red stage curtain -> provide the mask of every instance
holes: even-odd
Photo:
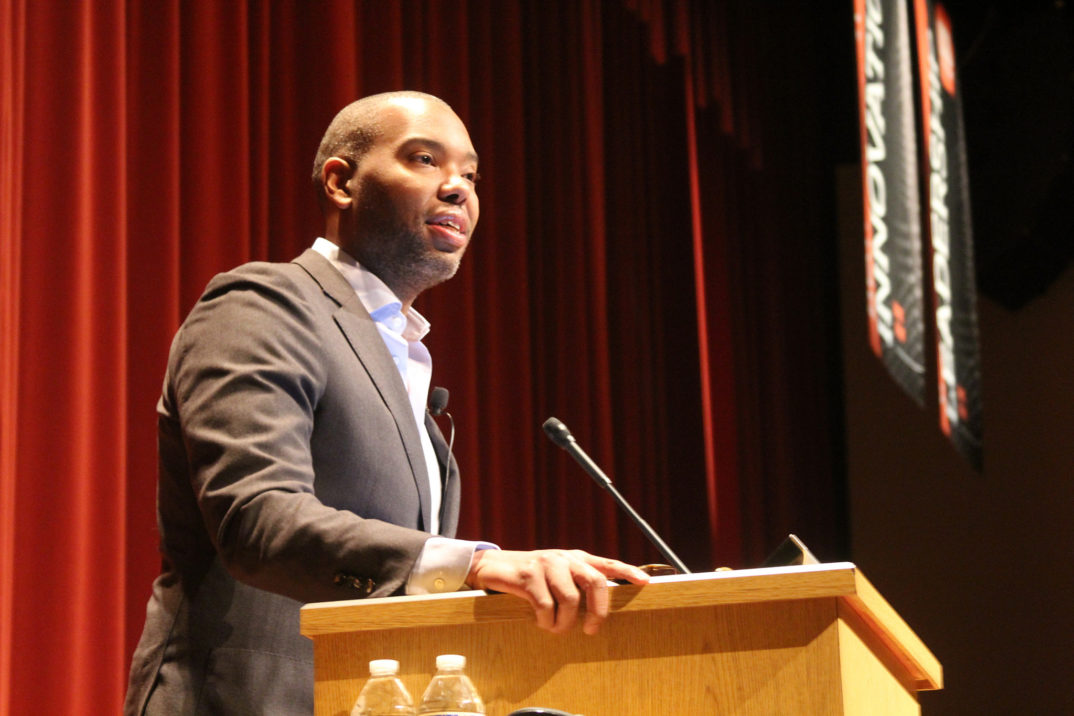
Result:
[[[782,179],[766,156],[802,157],[793,139],[776,139],[760,80],[767,54],[797,29],[775,34],[749,3],[676,0],[573,1],[181,2],[177,0],[0,0],[0,709],[0,713],[118,713],[151,582],[158,566],[155,525],[155,406],[171,336],[211,275],[251,259],[288,260],[322,230],[307,179],[319,136],[336,110],[359,95],[406,87],[444,96],[467,122],[481,157],[483,221],[459,276],[418,303],[433,324],[434,382],[450,388],[465,482],[462,533],[516,547],[576,546],[638,562],[661,559],[612,504],[539,430],[549,414],[564,420],[632,502],[695,569],[752,563],[804,517],[822,544],[840,545],[839,503],[824,386],[809,384],[829,354],[811,344],[822,289],[810,272],[821,259],[808,234],[793,236],[786,207],[771,198]],[[806,190],[790,206],[815,218]]]

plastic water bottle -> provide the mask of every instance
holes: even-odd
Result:
[[[414,716],[415,711],[412,699],[398,675],[400,662],[390,659],[374,660],[369,663],[370,678],[363,687],[351,712],[351,716]]]
[[[418,712],[421,716],[468,716],[486,713],[484,704],[473,683],[464,672],[466,661],[465,656],[449,654],[438,656],[436,660],[437,672],[424,693]]]

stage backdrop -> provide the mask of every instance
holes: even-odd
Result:
[[[418,308],[431,319],[436,384],[449,388],[465,482],[462,533],[514,547],[577,546],[643,563],[659,557],[609,501],[539,430],[548,415],[561,418],[643,514],[694,569],[754,564],[789,531],[797,531],[823,558],[844,558],[837,384],[832,249],[830,175],[821,172],[818,107],[834,79],[816,59],[826,38],[848,36],[850,13],[817,12],[808,2],[575,1],[180,2],[176,0],[0,0],[0,713],[117,713],[158,559],[155,524],[155,408],[170,338],[211,275],[251,259],[288,260],[321,231],[308,176],[319,136],[336,109],[363,94],[400,88],[424,89],[448,100],[468,124],[481,157],[483,219],[459,277],[423,297]]]

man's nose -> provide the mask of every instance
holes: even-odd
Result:
[[[453,174],[440,186],[439,197],[442,201],[452,204],[459,205],[465,202],[470,197],[474,190],[473,185],[467,180],[459,174]]]

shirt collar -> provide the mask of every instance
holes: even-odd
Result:
[[[408,341],[419,341],[427,335],[431,326],[427,319],[412,307],[406,313],[402,313],[402,302],[383,281],[335,244],[324,238],[318,238],[311,247],[331,262],[341,273],[355,291],[363,306],[375,322],[383,324]],[[393,315],[405,319],[405,323],[398,319],[392,320]]]

